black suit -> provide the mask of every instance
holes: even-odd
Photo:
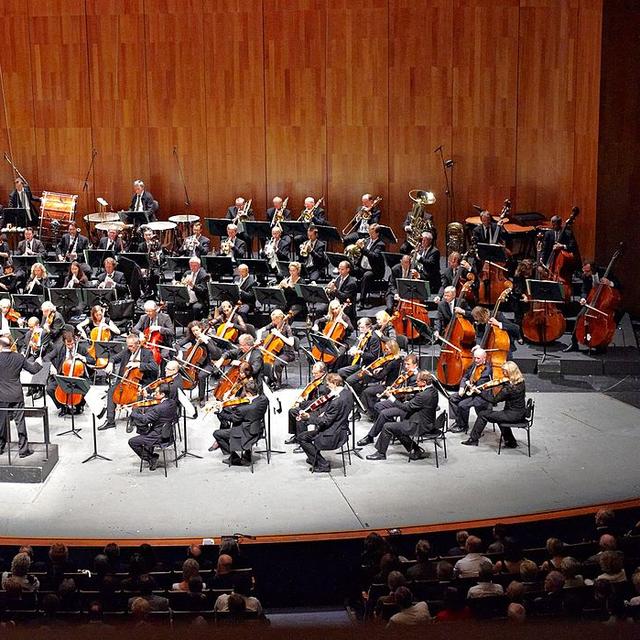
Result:
[[[409,268],[405,274],[402,264],[398,263],[391,268],[391,274],[386,295],[386,310],[391,316],[395,305],[395,295],[398,294],[398,279],[411,279],[411,268]]]
[[[368,230],[360,230],[361,228],[362,221],[360,221],[353,232],[343,238],[344,246],[355,243],[358,239],[363,237],[366,238],[368,234]],[[370,217],[365,221],[370,225],[379,222],[381,215],[381,209],[377,204],[370,212]],[[356,210],[355,216],[356,215],[363,211],[364,207],[360,205]]]
[[[232,242],[228,239],[231,243],[231,257],[237,262],[249,257],[247,241],[246,241],[240,237],[238,233]]]
[[[247,217],[241,217],[237,223],[238,229],[238,236],[245,242],[247,246],[251,246],[251,240],[247,234],[245,226],[245,221],[255,219],[253,210],[249,209]],[[228,208],[225,217],[230,220],[234,220],[238,213],[238,207],[232,206]],[[246,253],[246,246],[245,251]]]
[[[200,235],[197,240],[194,244],[193,240],[189,240],[193,247],[193,249],[188,249],[184,243],[181,249],[181,255],[186,256],[195,256],[200,257],[209,253],[210,251],[210,239],[204,235]],[[188,237],[193,239],[193,235]],[[188,238],[184,240],[186,244]]]
[[[442,335],[446,329],[451,320],[453,315],[451,309],[450,303],[449,303],[443,299],[437,304],[437,315],[435,319],[435,330],[439,332]],[[471,312],[466,302],[462,301],[459,306],[464,310],[464,317],[469,320],[472,320]],[[453,303],[455,308],[456,299],[454,299]]]
[[[440,290],[441,283],[440,266],[440,251],[432,244],[427,250],[423,250],[419,246],[416,258],[423,278],[429,282],[430,290],[432,294]]]
[[[153,325],[157,325],[159,327],[159,331],[163,339],[163,344],[168,346],[173,343],[175,336],[175,330],[168,314],[159,311],[153,321],[146,313],[141,316],[131,332],[137,335],[143,334],[146,329]]]
[[[399,422],[386,422],[375,445],[379,452],[385,454],[393,437],[397,438],[408,452],[412,449],[412,436],[429,433],[434,430],[438,400],[438,393],[434,386],[430,385],[423,390],[419,392],[408,402],[403,403],[406,417]]]
[[[25,208],[29,211],[32,216],[27,215],[27,221],[28,225],[31,225],[38,221],[39,215],[38,209],[33,205],[36,203],[41,203],[41,198],[34,197],[29,186],[25,185],[23,188],[24,195],[20,199],[17,189],[15,189],[9,194],[9,208]],[[27,206],[25,207],[24,198],[26,194]]]
[[[297,420],[299,413],[307,408],[316,400],[329,392],[329,390],[325,382],[322,382],[310,392],[305,400],[290,408],[288,414],[288,432],[291,434],[296,434],[302,431],[306,430],[307,421]]]
[[[48,321],[49,315],[46,320],[43,317],[42,324],[43,331],[41,339],[42,351],[43,358],[47,355],[60,338],[65,327],[65,321],[61,313],[55,310],[54,317],[50,325]]]
[[[495,395],[489,390],[483,391],[482,396],[489,403],[486,408],[477,411],[477,418],[468,439],[476,441],[481,437],[487,422],[498,423],[506,444],[515,442],[512,432],[507,424],[520,422],[524,419],[526,412],[526,403],[525,382],[514,385],[508,384]],[[491,406],[505,401],[504,409],[500,411],[493,411]]]
[[[190,304],[194,318],[198,319],[202,318],[209,305],[209,296],[207,283],[209,282],[210,277],[204,268],[201,267],[196,273],[194,279],[193,272],[190,270],[184,273],[185,278],[189,276],[193,279],[193,291],[196,297],[197,302]]]
[[[130,211],[136,211],[139,196],[142,204],[142,211],[148,214],[149,220],[151,221],[155,219],[155,206],[154,199],[151,193],[145,190],[140,196],[134,193],[131,200],[130,207]]]
[[[450,395],[449,402],[450,415],[455,419],[456,425],[460,430],[468,431],[470,408],[475,408],[477,415],[488,408],[489,404],[487,400],[480,395],[468,396],[460,396],[460,390],[464,389],[474,370],[474,365],[472,364],[465,373],[460,383],[459,391]],[[490,381],[492,378],[492,367],[486,364],[479,378],[474,384],[478,386]]]
[[[546,230],[543,239],[542,260],[543,264],[548,265],[553,252],[553,247],[556,242],[563,245],[566,245],[568,252],[575,254],[577,250],[577,244],[572,229],[568,226],[563,229],[556,231],[553,229]]]
[[[336,288],[330,297],[338,300],[343,305],[347,300],[350,301],[350,306],[345,309],[345,312],[349,317],[354,327],[357,322],[356,303],[359,287],[358,281],[353,275],[349,275],[341,281],[340,275],[332,281]],[[326,313],[327,309],[327,305],[318,309],[319,313]]]
[[[243,359],[248,361],[252,369],[252,377],[257,381],[259,381],[262,375],[264,365],[262,352],[257,348],[252,349],[249,353],[248,359],[239,347],[227,351],[223,355],[225,360],[239,360]]]
[[[0,418],[0,449],[4,449],[8,435],[7,431],[9,422],[12,417],[16,424],[19,446],[19,454],[24,455],[29,451],[27,431],[23,412],[24,404],[23,388],[20,379],[20,373],[22,369],[34,374],[41,370],[42,366],[26,359],[22,354],[8,351],[0,351],[0,370],[2,374],[0,378],[0,407],[16,409]]]
[[[115,270],[110,276],[110,277],[115,283],[113,287],[116,291],[119,298],[127,295],[129,291],[127,280],[123,272]],[[107,272],[102,272],[97,278],[98,285],[104,282],[107,277]]]
[[[497,244],[505,242],[508,234],[501,225],[498,229],[497,223],[492,221],[488,227],[482,224],[477,225],[472,232],[472,237],[477,243],[488,244]]]
[[[239,296],[242,303],[237,312],[246,322],[247,317],[251,309],[255,304],[255,295],[252,288],[256,285],[254,277],[252,275],[248,275],[246,279],[241,283],[241,276],[234,276],[234,283],[240,286]]]
[[[225,454],[237,454],[248,450],[259,438],[264,427],[264,417],[269,405],[268,399],[263,394],[253,398],[250,403],[223,409],[218,415],[220,422],[226,422],[231,423],[231,429],[220,429],[214,432],[214,437]]]
[[[85,262],[84,250],[89,248],[89,242],[88,238],[78,233],[75,238],[72,239],[70,233],[65,233],[62,237],[58,245],[57,250],[58,255],[62,255],[65,260],[66,255],[74,245],[75,241],[75,247],[72,252],[77,254],[77,258],[74,259],[80,262]]]
[[[266,214],[267,219],[273,226],[273,220],[275,213],[275,207],[271,207],[267,209]],[[288,208],[284,210],[284,217],[281,219],[287,220],[291,220],[291,212]]]
[[[459,281],[464,282],[469,272],[465,267],[458,266],[455,271],[452,267],[448,266],[441,272],[441,284],[437,295],[442,298],[445,288],[453,285],[459,273],[460,275]]]
[[[44,360],[51,363],[55,368],[58,375],[62,375],[63,364],[67,358],[67,349],[64,343],[61,342],[48,352]],[[54,377],[51,375],[48,381],[46,390],[48,394],[57,408],[64,406],[58,402],[55,397],[55,392],[57,385]],[[83,343],[77,345],[76,351],[78,355],[83,356],[87,364],[91,365],[95,365],[95,359],[88,354],[86,345]],[[85,366],[85,373],[83,377],[89,379],[89,372]]]
[[[327,260],[325,252],[326,250],[326,243],[320,240],[316,239],[312,248],[306,258],[300,255],[300,262],[306,267],[309,281],[316,281],[320,280],[326,268]]]
[[[312,465],[315,459],[317,470],[326,470],[331,467],[320,451],[334,449],[347,440],[350,433],[349,424],[349,416],[353,407],[353,399],[350,391],[345,388],[340,388],[340,392],[321,408],[321,413],[308,421],[317,429],[299,434],[298,439],[302,448],[306,454],[308,463]]]
[[[143,460],[150,460],[158,455],[153,453],[153,448],[163,442],[171,441],[173,434],[173,426],[178,417],[176,401],[166,398],[158,404],[147,409],[133,409],[131,415],[131,422],[137,426],[138,435],[131,438],[128,442],[133,451]]]
[[[370,336],[365,345],[359,361],[355,365],[351,364],[339,368],[338,373],[343,379],[348,380],[354,374],[360,371],[363,367],[372,363],[382,354],[382,341],[376,332],[372,331]],[[359,343],[360,335],[356,339],[356,345]],[[349,361],[353,361],[352,356]]]
[[[374,280],[384,278],[385,266],[384,257],[382,254],[385,250],[385,243],[379,238],[375,240],[367,239],[362,251],[359,267],[361,274],[361,303],[363,304],[367,298],[367,294],[371,289]],[[366,266],[365,258],[370,263]]]
[[[43,258],[46,254],[46,249],[43,243],[37,238],[34,238],[30,241],[31,245],[31,255],[38,255]],[[22,256],[20,255],[25,255],[27,244],[27,240],[22,239],[18,244],[15,255]]]
[[[116,238],[113,242],[107,237],[109,236],[105,236],[100,239],[98,246],[98,249],[105,250],[112,250],[116,255],[124,250],[121,238]]]

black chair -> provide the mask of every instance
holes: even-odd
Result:
[[[495,596],[489,596],[468,598],[466,602],[476,618],[481,619],[502,618],[506,617],[509,601],[507,597],[503,595],[497,595]]]
[[[436,465],[439,469],[439,457],[438,448],[442,445],[445,459],[447,458],[446,439],[446,433],[448,429],[448,413],[444,409],[436,419],[434,431],[420,435],[419,435],[417,430],[411,440],[417,445],[422,442],[432,442],[434,446],[434,450]],[[410,455],[407,462],[411,462]]]
[[[255,448],[260,440],[265,440],[265,449],[261,453],[263,452],[267,454],[267,464],[270,464],[271,450],[270,443],[266,435],[266,424],[263,418],[259,435],[251,439],[247,448],[242,449],[242,453],[248,451],[250,455],[250,465],[251,473],[254,474],[254,460],[255,456],[254,454],[259,452]]]
[[[176,436],[177,422],[171,425],[171,436],[169,439],[161,441],[159,444],[154,446],[154,449],[159,446],[163,459],[163,466],[165,478],[167,477],[167,462],[166,451],[173,447],[174,451],[174,462],[177,469],[178,465],[178,458]],[[141,457],[139,471],[142,472],[144,460]]]
[[[315,472],[315,469],[318,455],[320,451],[334,451],[340,449],[344,477],[346,477],[345,452],[345,445],[347,445],[346,451],[350,466],[351,462],[350,450],[348,444],[349,437],[351,433],[350,429],[343,429],[343,431],[337,446],[328,449],[322,448],[316,451],[313,462],[312,472]]]
[[[531,398],[527,399],[525,419],[521,422],[515,423],[507,423],[498,426],[508,427],[512,429],[525,429],[527,433],[527,437],[528,457],[531,457],[531,444],[530,431],[533,425],[535,405],[535,401]],[[500,454],[503,440],[502,431],[499,440],[498,454]]]

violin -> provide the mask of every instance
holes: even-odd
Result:
[[[622,299],[619,291],[601,280],[589,293],[585,304],[576,321],[576,337],[579,343],[585,345],[590,349],[607,347],[612,340],[616,329],[615,313],[620,306]],[[621,243],[613,255],[602,279],[608,279],[614,264],[621,254],[624,245]]]
[[[102,369],[106,367],[109,361],[107,356],[97,358],[96,353],[95,342],[106,342],[111,340],[111,331],[104,322],[100,322],[100,324],[91,329],[90,336],[91,344],[87,350],[89,354],[96,360],[95,369]]]
[[[294,404],[298,405],[309,398],[310,395],[324,382],[326,378],[326,374],[321,377],[308,383],[302,391],[297,399]]]
[[[403,357],[399,354],[388,354],[378,358],[362,369],[358,373],[358,377],[362,378],[366,375],[371,373],[383,367],[387,363]]]
[[[242,397],[240,398],[234,398],[221,401],[214,401],[208,405],[204,409],[204,413],[207,414],[212,411],[218,412],[223,409],[241,405],[250,403],[250,399],[246,397]]]
[[[497,389],[497,387],[506,385],[510,382],[509,378],[503,377],[505,378],[497,378],[489,381],[477,386],[473,385],[464,390],[463,395],[469,396],[474,395],[478,395],[483,391],[489,389]]]
[[[142,388],[142,394],[145,395],[150,392],[154,391],[158,388],[163,384],[170,384],[175,378],[175,374],[170,376],[166,376],[153,381]]]
[[[323,335],[335,342],[339,343],[343,341],[346,333],[347,326],[342,319],[342,315],[347,306],[350,306],[351,302],[348,300],[340,306],[335,320],[329,320],[325,325],[322,331]],[[318,347],[314,345],[311,352],[313,357],[316,361],[321,361],[327,364],[331,364],[336,360],[337,356],[331,353],[323,351]]]
[[[410,378],[410,374],[402,373],[393,381],[393,383],[386,387],[384,391],[376,394],[376,397],[380,398],[392,393],[394,389],[400,388]]]
[[[85,376],[86,370],[84,363],[77,358],[77,349],[71,359],[65,359],[61,369],[60,375],[67,377],[81,378]],[[69,407],[79,405],[83,399],[83,395],[78,393],[68,393],[63,391],[61,385],[57,385],[54,394],[56,400],[61,404]]]
[[[304,413],[309,414],[321,407],[330,401],[332,397],[331,394],[326,394],[319,397],[313,402],[305,409],[304,408]],[[298,416],[295,418],[299,421],[303,419],[302,417]]]
[[[140,400],[127,405],[129,409],[135,409],[148,408],[160,404],[161,400],[153,398],[148,399]]]
[[[19,312],[12,308],[10,308],[5,315],[5,317],[9,322],[13,322],[18,323],[24,320],[23,319],[23,318]]]
[[[356,348],[355,353],[352,359],[351,366],[356,366],[361,359],[363,352],[373,333],[374,328],[371,328],[360,338],[357,344]]]
[[[285,345],[284,340],[273,332],[273,329],[262,342],[261,350],[263,354],[263,359],[264,363],[273,365],[276,360],[276,356],[281,352]],[[283,320],[282,326],[294,317],[295,312],[290,311]]]
[[[496,263],[486,260],[483,265],[480,281],[479,294],[479,304],[494,304],[497,299],[505,288],[505,283],[508,279],[507,274],[507,269],[503,263]],[[511,201],[506,199],[497,223],[507,218],[511,209]],[[491,244],[495,244],[493,237]],[[498,225],[497,229],[501,228]]]

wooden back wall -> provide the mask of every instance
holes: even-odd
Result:
[[[0,57],[4,103],[0,118],[0,140],[37,192],[43,189],[80,194],[93,147],[99,151],[79,211],[95,211],[95,197],[104,196],[114,208],[127,208],[133,178],[142,178],[161,205],[161,217],[184,211],[184,193],[175,162],[174,147],[183,165],[193,210],[206,217],[220,216],[238,193],[253,198],[259,218],[274,194],[289,195],[297,212],[305,195],[325,196],[330,217],[340,228],[347,222],[364,191],[384,195],[384,219],[398,230],[410,204],[406,193],[413,188],[433,189],[439,199],[432,209],[441,233],[447,224],[442,166],[434,148],[443,143],[445,158],[452,158],[455,204],[452,220],[463,220],[475,202],[499,212],[504,198],[511,197],[515,210],[567,215],[574,204],[583,210],[575,229],[585,254],[593,252],[597,165],[602,0],[3,0]],[[7,164],[4,182],[10,188],[10,169]]]

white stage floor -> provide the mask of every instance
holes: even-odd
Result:
[[[433,458],[408,464],[403,447],[391,446],[387,461],[371,462],[353,457],[344,479],[337,454],[329,454],[334,472],[312,476],[302,456],[281,443],[287,438],[286,409],[298,392],[286,390],[279,392],[285,412],[272,418],[272,448],[288,450],[285,455],[274,455],[269,466],[264,455],[258,455],[253,476],[248,468],[229,468],[221,462],[222,452],[207,453],[217,421],[213,415],[189,422],[189,448],[204,459],[187,458],[168,468],[168,479],[161,470],[139,473],[138,459],[127,445],[124,421],[116,429],[98,433],[99,452],[114,460],[80,463],[92,452],[91,417],[83,415],[76,422],[84,439],[53,435],[68,427],[70,419],[51,418],[52,440],[59,445],[60,462],[42,485],[0,484],[0,530],[3,536],[98,538],[214,537],[238,532],[256,535],[319,532],[396,527],[508,516],[634,498],[640,494],[637,445],[640,410],[599,393],[536,393],[536,418],[532,436],[532,459],[527,458],[525,446],[497,455],[497,437],[489,426],[478,448],[460,446],[463,434],[448,437],[448,457],[437,470]],[[34,420],[29,421],[32,440],[42,440],[41,426]],[[356,428],[357,439],[365,435],[370,423],[361,421]],[[362,454],[373,453],[373,447],[365,447]]]

